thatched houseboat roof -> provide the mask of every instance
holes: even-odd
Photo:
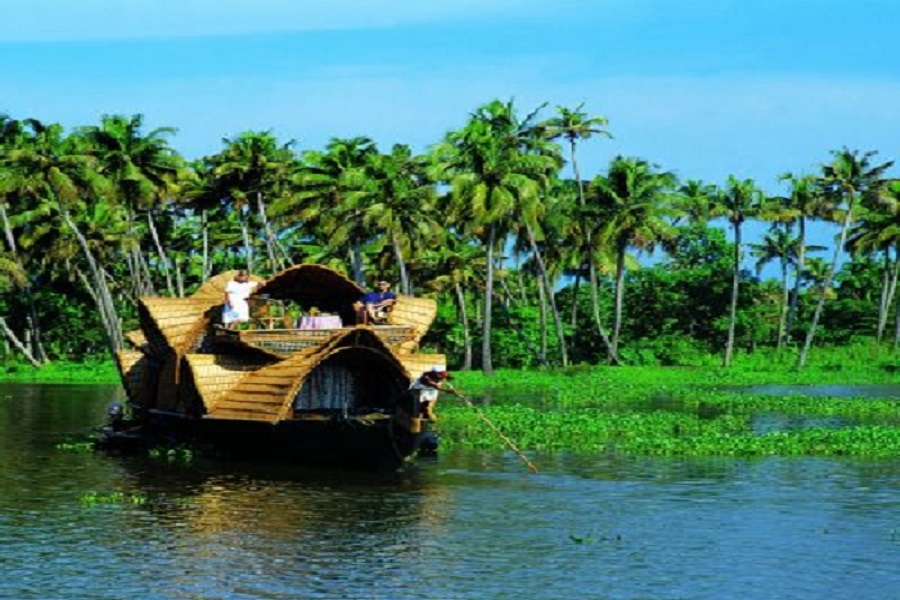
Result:
[[[121,350],[115,354],[116,364],[119,370],[125,391],[128,398],[132,403],[141,404],[142,399],[141,395],[143,391],[149,388],[147,377],[149,376],[148,359],[146,355],[142,352],[137,351]]]
[[[405,388],[409,380],[409,374],[403,365],[383,342],[372,332],[364,328],[338,332],[320,346],[303,350],[282,361],[248,373],[235,382],[231,388],[223,392],[206,384],[203,376],[194,370],[196,387],[209,412],[206,418],[251,420],[275,423],[288,417],[294,398],[315,368],[324,362],[339,356],[343,360],[357,362],[360,369],[379,373],[395,380],[398,387]]]
[[[400,345],[400,350],[404,352],[415,352],[418,348],[418,344],[427,332],[435,318],[437,313],[437,302],[432,299],[399,295],[390,317],[394,325],[407,325],[413,327],[415,333],[413,339]]]
[[[161,356],[170,352],[180,356],[190,350],[208,326],[212,310],[222,304],[221,298],[213,304],[208,299],[155,297],[143,297],[138,300],[138,311],[142,329],[153,354]]]
[[[340,273],[328,267],[312,264],[301,264],[289,268],[275,275],[256,290],[256,295],[267,295],[272,299],[291,300],[305,306],[314,306],[324,311],[342,313],[351,309],[353,302],[357,301],[364,293],[363,289]]]
[[[396,354],[397,358],[403,366],[409,377],[410,381],[419,377],[425,372],[430,370],[436,366],[446,370],[447,366],[446,356],[441,354]]]

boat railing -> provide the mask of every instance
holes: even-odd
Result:
[[[279,354],[288,355],[303,349],[320,345],[339,331],[351,331],[356,327],[311,328],[261,328],[233,330],[217,326],[215,332],[216,341],[226,343],[248,345]],[[380,325],[369,327],[387,346],[395,346],[415,340],[416,332],[412,326],[404,325]]]

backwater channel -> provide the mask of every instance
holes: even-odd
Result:
[[[402,474],[344,472],[203,461],[170,464],[162,459],[127,459],[57,448],[102,422],[107,404],[120,396],[116,386],[0,385],[0,598],[5,599],[387,599],[829,599],[880,600],[900,598],[900,460],[884,461],[767,458],[754,460],[536,456],[541,473],[529,476],[515,455],[446,452],[434,460],[422,460]],[[123,498],[127,500],[88,502],[90,498]]]

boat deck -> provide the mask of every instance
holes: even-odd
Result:
[[[259,329],[233,330],[216,326],[214,334],[216,343],[232,344],[256,347],[279,355],[288,356],[301,350],[320,345],[337,333],[351,331],[357,327],[326,328],[322,329]],[[369,327],[385,344],[392,348],[396,348],[400,345],[416,341],[416,332],[412,326],[386,325]]]

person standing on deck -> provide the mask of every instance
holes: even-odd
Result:
[[[248,271],[241,270],[235,275],[234,279],[228,282],[225,288],[225,301],[223,309],[223,324],[230,329],[235,329],[237,324],[249,321],[249,305],[247,300],[255,287],[260,283],[256,281],[250,281]]]
[[[457,393],[454,389],[444,382],[452,378],[443,366],[435,365],[412,382],[409,388],[417,399],[418,411],[427,420],[433,422],[437,420],[434,412],[437,400],[440,392]]]
[[[374,324],[384,324],[389,322],[389,314],[396,302],[396,295],[390,291],[391,285],[389,282],[382,280],[377,283],[378,290],[370,292],[364,295],[363,300],[366,312],[367,322]]]

